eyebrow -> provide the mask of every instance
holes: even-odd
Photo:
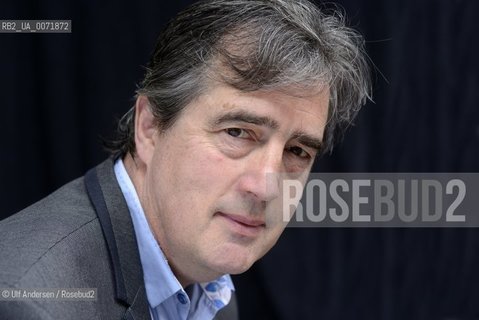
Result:
[[[323,147],[323,144],[322,139],[314,137],[304,132],[299,131],[301,132],[295,132],[292,137],[292,139],[296,139],[300,143],[310,148],[314,149],[317,153],[318,156],[321,152]]]
[[[276,131],[279,127],[279,123],[275,120],[269,117],[265,116],[260,116],[247,111],[241,110],[235,110],[219,116],[217,118],[213,119],[212,123],[216,126],[226,122],[244,122],[260,126],[265,126]],[[321,152],[323,144],[322,142],[322,138],[318,138],[311,135],[303,131],[296,131],[291,138],[296,140],[300,143],[304,145],[317,151],[318,155]]]
[[[274,130],[279,128],[279,125],[277,121],[269,117],[256,115],[246,111],[240,110],[229,112],[218,117],[214,119],[213,124],[218,125],[227,122],[244,122],[260,126],[265,126]]]

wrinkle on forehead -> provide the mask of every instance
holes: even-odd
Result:
[[[328,84],[316,85],[318,86],[304,87],[297,86],[284,87],[271,90],[260,90],[248,93],[261,98],[278,100],[277,106],[282,106],[281,100],[283,96],[293,97],[297,99],[299,103],[292,109],[295,111],[304,113],[310,116],[317,117],[322,120],[327,120],[329,108],[329,104],[330,90]],[[317,110],[319,110],[320,117],[318,117]],[[306,105],[312,106],[307,108]],[[326,105],[322,105],[324,101]]]
[[[305,89],[304,87],[295,86],[272,89],[263,89],[255,91],[240,91],[228,85],[215,83],[201,96],[197,99],[202,100],[212,107],[219,108],[224,112],[228,112],[228,110],[237,109],[256,111],[256,106],[264,106],[276,108],[282,108],[283,112],[289,113],[292,120],[294,114],[301,114],[300,118],[318,119],[322,123],[327,121],[329,106],[329,87],[326,85],[320,85]],[[269,116],[264,113],[263,116]],[[194,108],[195,103],[192,103]]]

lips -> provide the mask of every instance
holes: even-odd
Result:
[[[261,219],[257,219],[241,215],[218,212],[217,215],[225,220],[233,231],[238,234],[242,236],[249,237],[255,237],[264,229],[265,225],[265,221]]]

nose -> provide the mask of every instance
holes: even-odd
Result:
[[[279,187],[280,183],[280,175],[282,166],[283,148],[279,151],[273,150],[266,150],[251,158],[246,160],[247,162],[244,172],[240,178],[239,185],[241,192],[245,193],[254,197],[257,201],[268,202],[278,197],[280,193]]]

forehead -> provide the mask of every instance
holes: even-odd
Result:
[[[294,100],[301,104],[313,101],[320,102],[322,107],[324,100],[329,100],[330,91],[328,84],[319,83],[312,85],[294,85],[275,87],[272,88],[268,87],[249,90],[238,89],[231,85],[221,82],[215,76],[212,78],[207,77],[203,79],[204,83],[199,91],[197,96],[188,106],[193,105],[200,100],[203,102],[209,98],[219,99],[221,101],[225,101],[233,99],[246,99],[267,100],[278,103],[284,100],[292,101]]]
[[[281,115],[315,119],[323,121],[327,120],[329,105],[329,87],[325,85],[319,85],[313,88],[287,87],[276,89],[264,89],[253,91],[240,91],[228,85],[222,84],[215,84],[207,87],[202,94],[190,103],[186,108],[192,111],[199,108],[202,109],[201,112],[213,113],[224,112],[239,109],[272,117]]]

